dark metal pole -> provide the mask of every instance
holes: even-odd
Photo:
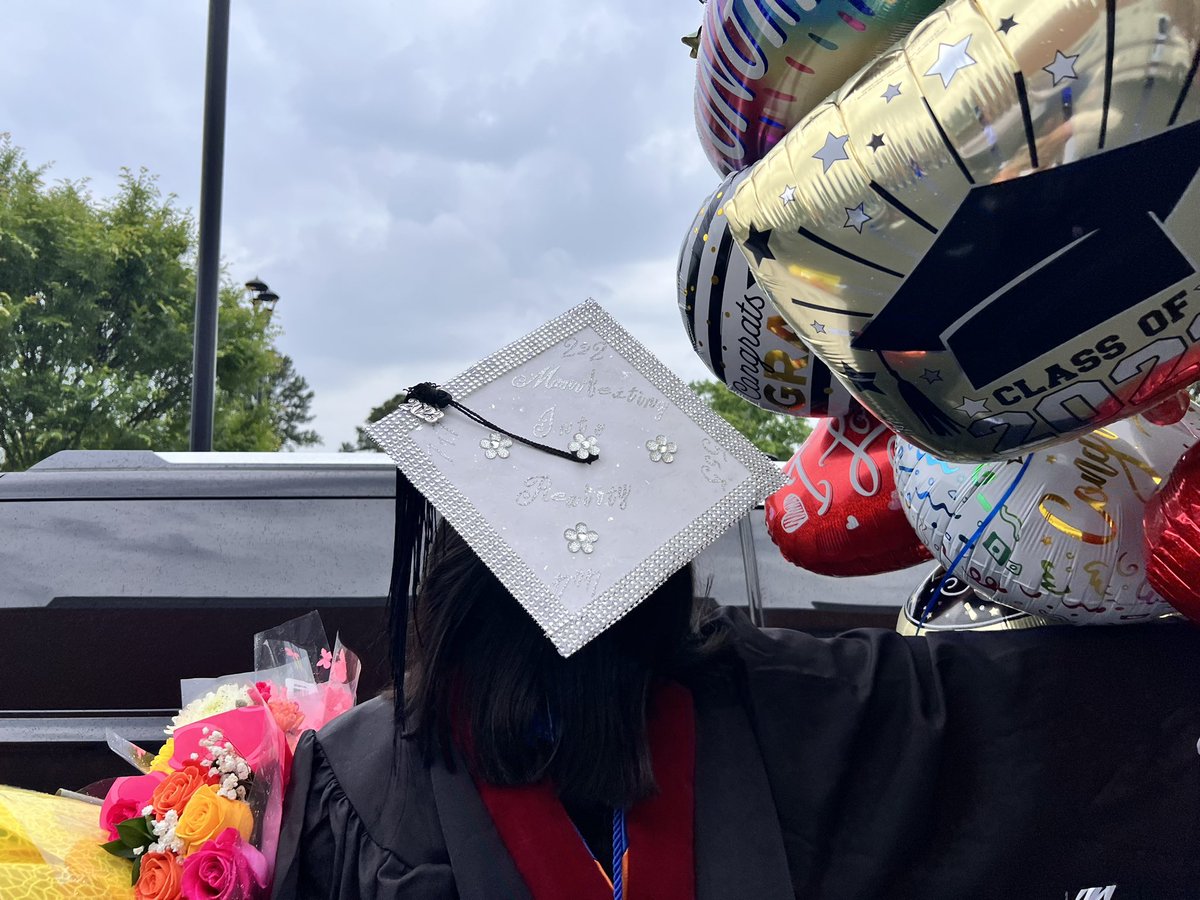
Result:
[[[757,564],[756,547],[749,513],[739,521],[739,533],[743,556],[744,572],[746,581],[749,615],[752,624],[758,627],[764,627],[763,603]]]
[[[221,202],[222,198],[230,0],[210,0],[208,28],[204,112],[196,307],[195,322],[190,447],[191,451],[211,451],[213,434],[219,298]]]

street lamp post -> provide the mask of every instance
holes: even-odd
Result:
[[[210,0],[208,26],[202,159],[196,310],[195,320],[190,446],[191,451],[211,451],[214,419],[219,298],[221,202],[222,197],[230,0]]]
[[[257,277],[245,283],[245,287],[251,294],[250,301],[255,310],[265,310],[268,320],[272,315],[279,300],[279,295],[270,289],[268,285]]]
[[[244,286],[250,294],[250,303],[256,312],[261,311],[265,313],[268,323],[280,298],[278,294],[269,288],[267,284],[256,276],[254,278],[246,282]],[[256,395],[256,402],[260,407],[264,401],[265,391],[261,384]]]

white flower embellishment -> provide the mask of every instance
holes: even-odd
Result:
[[[480,440],[480,446],[484,451],[485,456],[488,460],[497,458],[506,459],[511,455],[509,449],[513,444],[511,439],[493,431],[488,438]]]
[[[569,528],[564,533],[564,537],[568,543],[568,550],[572,553],[582,552],[590,555],[594,550],[594,545],[599,537],[597,532],[589,530],[585,523],[580,522],[573,529]]]
[[[594,436],[585,436],[581,433],[576,433],[573,440],[568,446],[568,450],[573,453],[581,460],[586,460],[590,457],[599,457],[598,442]]]
[[[646,448],[649,452],[651,461],[655,462],[672,463],[677,449],[677,444],[673,441],[669,441],[662,435],[658,435],[653,439],[646,441]]]

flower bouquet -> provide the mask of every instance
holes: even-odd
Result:
[[[166,743],[155,755],[109,733],[109,745],[138,769],[140,774],[116,779],[106,793],[100,813],[100,825],[109,835],[103,849],[130,862],[133,896],[147,900],[194,898],[247,900],[268,894],[282,817],[282,804],[293,750],[302,730],[315,729],[354,705],[359,669],[358,659],[337,642],[330,651],[318,614],[312,613],[255,637],[255,670],[245,674],[181,681],[182,707],[166,730]]]

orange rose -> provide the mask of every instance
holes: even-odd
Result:
[[[143,855],[141,859],[139,877],[134,889],[134,895],[137,900],[178,900],[181,896],[181,886],[182,868],[175,856],[171,853],[151,852]]]
[[[174,834],[185,844],[184,856],[199,848],[207,841],[214,839],[227,828],[234,828],[244,840],[248,840],[253,829],[253,816],[248,804],[240,800],[230,800],[217,794],[216,789],[208,784],[195,789],[180,818]]]
[[[161,819],[166,812],[173,810],[180,815],[195,791],[201,786],[214,783],[216,779],[209,768],[194,761],[187,761],[181,769],[172,771],[161,784],[156,787],[151,797],[150,805],[153,806],[155,818]]]

